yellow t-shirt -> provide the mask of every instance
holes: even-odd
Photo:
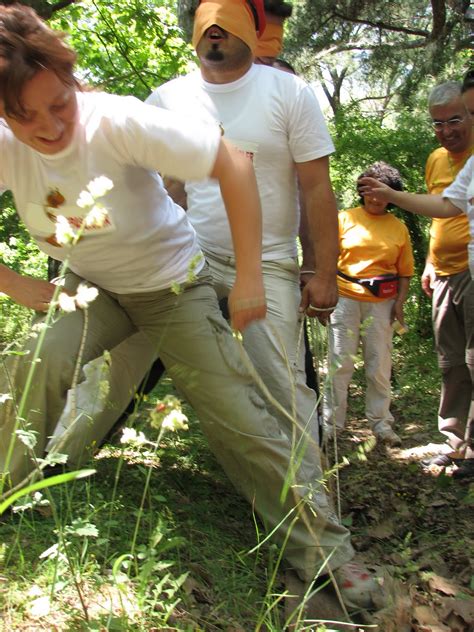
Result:
[[[455,217],[445,218],[433,218],[430,230],[429,259],[433,265],[436,273],[441,276],[445,276],[457,273],[468,269],[468,255],[467,246],[470,240],[469,224],[467,215],[463,214]],[[453,182],[456,176],[472,153],[472,148],[461,154],[451,154],[444,147],[440,147],[431,153],[427,160],[425,174],[427,189],[429,193],[439,195]]]
[[[414,262],[410,237],[407,227],[397,218],[388,212],[382,215],[370,215],[362,206],[339,212],[339,241],[340,253],[338,263],[338,270],[349,276],[359,278],[369,278],[384,274],[395,274],[399,276],[408,277],[412,276],[414,271]],[[362,301],[379,302],[387,299],[374,296],[368,289],[358,284],[346,280],[338,276],[338,286],[340,295]]]

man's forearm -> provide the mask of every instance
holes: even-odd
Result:
[[[302,259],[301,272],[311,273],[315,271],[315,260],[314,247],[310,232],[309,222],[307,217],[306,206],[304,201],[304,197],[299,190],[300,208],[300,214],[299,237],[302,253]]]
[[[314,252],[314,269],[316,274],[321,277],[330,277],[336,279],[339,250],[338,227],[338,215],[336,203],[329,176],[329,163],[328,156],[305,163],[298,163],[296,167],[304,202],[310,237]]]
[[[336,203],[331,191],[325,192],[325,195],[315,194],[311,195],[307,202],[307,211],[314,251],[315,273],[321,277],[335,277],[337,273],[337,263],[339,254],[338,231],[338,224]]]

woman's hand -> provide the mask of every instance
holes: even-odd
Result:
[[[232,328],[241,332],[253,321],[264,319],[266,315],[266,305],[265,292],[261,275],[260,278],[253,278],[249,280],[243,279],[241,280],[237,277],[229,296],[228,302]]]
[[[390,321],[391,325],[396,319],[403,327],[405,327],[403,307],[405,302],[396,299],[392,307]]]
[[[358,180],[358,191],[363,196],[369,196],[375,199],[373,200],[388,203],[393,202],[394,189],[374,178],[368,177],[363,177]]]
[[[54,284],[44,280],[24,276],[15,273],[16,277],[10,289],[6,292],[11,299],[17,303],[31,309],[44,312],[48,311],[48,309],[56,289]]]

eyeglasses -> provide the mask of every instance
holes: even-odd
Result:
[[[461,125],[464,121],[466,117],[457,117],[459,116],[451,118],[446,121],[436,120],[431,120],[431,124],[435,131],[442,131],[445,126],[450,129],[455,129]]]

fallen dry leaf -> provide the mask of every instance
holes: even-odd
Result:
[[[439,624],[440,622],[438,618],[431,607],[422,605],[423,606],[415,606],[414,611],[414,617],[418,623],[424,626],[430,626]]]
[[[428,584],[431,589],[446,595],[453,596],[462,592],[462,588],[456,584],[451,580],[445,578],[435,574],[430,576],[428,580]]]
[[[441,613],[444,620],[451,612],[453,612],[458,615],[468,624],[472,624],[474,621],[474,599],[469,597],[464,599],[454,599],[452,598],[444,599],[441,605],[442,606]]]
[[[444,622],[447,624],[451,632],[469,632],[466,622],[459,616],[452,612]]]

